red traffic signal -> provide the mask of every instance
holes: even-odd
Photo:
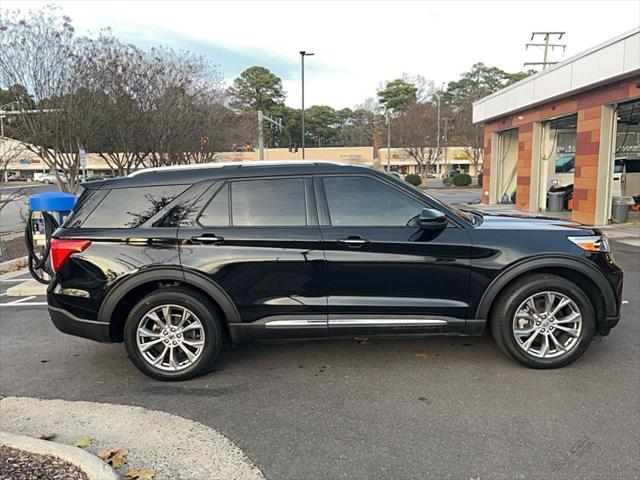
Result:
[[[201,137],[200,138],[200,146],[203,148],[207,146],[208,144],[208,137],[203,137],[205,136]]]

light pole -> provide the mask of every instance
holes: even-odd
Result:
[[[305,159],[305,112],[305,107],[304,96],[305,92],[304,81],[304,62],[305,56],[312,56],[315,54],[308,52],[304,51],[300,51],[301,59],[301,72],[302,94],[302,106],[301,125],[302,133],[301,137],[302,155],[302,159]]]
[[[387,172],[390,172],[390,168],[391,164],[390,165],[391,157],[391,121],[390,112],[391,111],[387,110],[387,163]]]
[[[436,162],[436,178],[440,178],[440,162],[439,164],[440,156],[440,126],[441,118],[440,120],[441,112],[441,97],[439,93],[435,93],[437,100],[437,139]]]

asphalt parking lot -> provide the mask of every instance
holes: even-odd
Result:
[[[241,345],[226,352],[214,371],[198,379],[181,383],[160,383],[144,377],[128,362],[123,345],[104,345],[60,334],[50,323],[40,296],[6,306],[17,299],[0,296],[0,395],[94,401],[143,406],[176,414],[218,429],[239,446],[272,479],[394,479],[398,478],[507,479],[638,479],[640,468],[640,301],[640,258],[637,247],[613,242],[617,262],[625,269],[624,314],[620,324],[607,338],[595,340],[580,360],[560,370],[540,371],[523,368],[504,357],[489,337],[469,338],[447,337],[404,340],[332,341],[280,344]],[[1,282],[0,295],[14,283]]]

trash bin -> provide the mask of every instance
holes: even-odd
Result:
[[[619,223],[625,223],[628,221],[630,205],[632,205],[635,203],[632,197],[628,197],[614,196],[612,199],[612,210],[611,215],[613,220]]]
[[[565,192],[563,191],[549,191],[548,194],[548,198],[547,211],[552,212],[559,212],[563,211],[564,198]]]

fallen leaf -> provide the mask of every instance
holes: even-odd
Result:
[[[35,438],[37,439],[44,440],[48,440],[46,441],[53,439],[56,435],[53,433],[49,433],[45,434],[39,433],[41,434],[37,434]]]
[[[100,458],[110,465],[115,469],[121,468],[125,463],[125,457],[128,452],[126,449],[114,448],[105,449],[98,453],[98,457]]]
[[[127,472],[124,477],[124,480],[153,480],[155,473],[155,469],[151,468],[147,468],[145,469],[132,469]]]
[[[425,360],[428,356],[426,352],[419,352],[415,353],[415,356],[421,358],[425,358]]]
[[[87,436],[78,441],[74,446],[78,447],[79,448],[84,448],[90,445],[93,441],[93,440],[91,437]]]

